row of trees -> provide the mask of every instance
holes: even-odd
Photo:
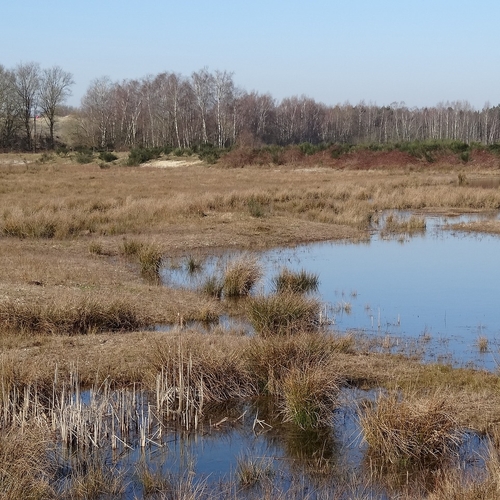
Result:
[[[221,148],[240,143],[256,145],[264,144],[323,143],[388,143],[424,140],[453,140],[488,144],[500,142],[500,106],[493,107],[488,104],[478,111],[465,101],[441,103],[434,107],[410,108],[403,103],[393,103],[389,106],[362,103],[328,106],[305,96],[285,98],[279,102],[270,95],[246,91],[236,85],[231,72],[203,69],[188,76],[167,72],[145,78],[115,82],[106,77],[97,79],[91,83],[74,115],[77,124],[75,144],[98,149],[171,146],[180,148],[209,143]],[[0,147],[32,149],[35,145],[36,117],[40,112],[48,124],[47,147],[55,147],[54,128],[57,112],[70,94],[72,75],[58,67],[42,69],[34,62],[8,70],[0,66]]]
[[[164,73],[139,80],[115,82],[105,77],[94,81],[83,98],[79,114],[81,141],[92,147],[101,148],[111,145],[116,148],[169,146],[186,147],[206,143],[221,147],[247,142],[254,144],[333,143],[384,143],[433,139],[438,140],[456,140],[468,143],[477,142],[488,144],[500,141],[500,108],[487,105],[481,110],[474,109],[469,103],[461,101],[439,104],[433,107],[409,108],[403,103],[392,103],[389,107],[363,103],[328,106],[305,96],[285,98],[279,102],[269,94],[244,91],[233,82],[233,74],[225,71],[210,72],[205,68],[187,77],[174,73]]]
[[[37,117],[42,115],[48,126],[47,146],[53,148],[55,144],[54,131],[57,110],[65,101],[69,95],[73,81],[72,75],[58,66],[43,69],[36,63],[23,63],[11,70],[7,69],[0,65],[0,148],[31,150],[37,148],[35,143]]]

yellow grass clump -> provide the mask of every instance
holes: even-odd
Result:
[[[403,464],[414,461],[442,462],[449,458],[456,451],[461,440],[461,434],[454,416],[452,401],[443,395],[437,394],[421,397],[400,395],[396,393],[380,394],[375,403],[362,409],[359,416],[364,439],[368,443],[370,454],[383,462],[394,464]]]

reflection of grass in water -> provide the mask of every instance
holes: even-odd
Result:
[[[79,453],[70,459],[69,464],[70,473],[66,479],[63,498],[88,499],[95,499],[105,497],[115,498],[123,495],[125,488],[125,470],[108,464],[104,456],[103,451],[98,451],[91,453],[85,451]]]
[[[189,274],[193,274],[198,272],[201,271],[201,270],[203,266],[201,260],[197,259],[195,256],[191,255],[187,256],[186,267],[187,271]]]

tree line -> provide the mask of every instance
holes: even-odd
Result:
[[[265,144],[287,145],[304,143],[325,144],[384,144],[413,141],[448,140],[489,145],[500,141],[500,107],[487,104],[479,111],[465,101],[445,102],[432,107],[409,107],[401,102],[383,106],[362,102],[355,105],[348,103],[329,106],[303,95],[276,100],[269,93],[249,92],[236,85],[232,72],[203,69],[186,76],[171,72],[118,82],[106,77],[96,79],[90,85],[73,115],[77,125],[75,142],[79,145],[101,150],[109,149],[154,148],[168,145],[175,148],[189,148],[205,144],[226,148],[239,144],[257,146]],[[55,148],[54,126],[57,114],[70,94],[73,83],[72,75],[58,67],[42,69],[35,63],[19,65],[11,71],[0,66],[0,148],[32,150],[36,145],[36,118],[40,113],[48,125],[48,133],[38,141],[40,147]]]

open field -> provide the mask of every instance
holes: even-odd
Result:
[[[445,164],[366,169],[325,167],[321,165],[274,165],[225,168],[198,163],[158,168],[153,166],[100,168],[96,163],[80,165],[59,157],[37,162],[40,155],[0,155],[0,384],[2,388],[0,415],[8,415],[9,388],[38,387],[42,394],[49,394],[60,381],[69,379],[76,370],[83,388],[111,381],[114,388],[137,385],[155,391],[159,372],[188,365],[192,381],[204,379],[203,393],[208,402],[234,398],[239,389],[244,397],[272,396],[290,421],[300,414],[301,422],[321,422],[331,416],[323,410],[332,407],[338,388],[342,384],[365,389],[385,389],[423,398],[438,393],[453,409],[454,424],[488,434],[497,445],[500,438],[500,386],[498,374],[431,364],[426,365],[408,357],[374,354],[361,339],[322,335],[314,318],[307,318],[301,331],[266,328],[266,335],[250,337],[224,330],[209,335],[192,331],[185,325],[189,320],[210,321],[222,314],[246,315],[248,310],[250,284],[246,282],[238,301],[197,291],[165,287],[158,283],[157,269],[161,259],[190,258],[194,267],[197,258],[227,248],[255,250],[323,240],[365,241],[382,212],[387,210],[450,214],[497,211],[500,207],[499,170],[490,162],[484,167],[477,161],[465,167]],[[320,403],[307,415],[290,408],[289,399],[305,387],[310,394],[315,384],[331,388],[331,394],[319,394]],[[500,221],[470,224],[459,229],[500,233]],[[50,498],[54,491],[37,481],[35,473],[32,498]],[[170,332],[153,331],[154,325],[172,325]],[[26,436],[38,436],[39,428],[35,426]],[[443,492],[450,479],[446,477],[439,485]],[[488,486],[493,493],[498,484],[491,480]],[[9,484],[0,472],[0,485]],[[437,487],[432,498],[441,498]],[[15,498],[15,489],[4,498]],[[9,432],[21,432],[15,424]]]

